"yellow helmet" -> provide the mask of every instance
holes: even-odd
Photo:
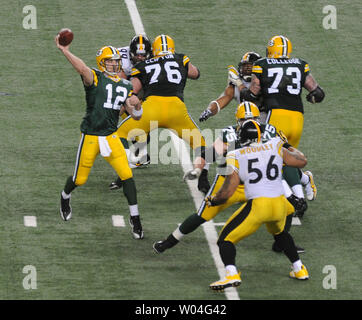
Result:
[[[238,124],[240,125],[246,120],[251,119],[258,120],[260,116],[260,113],[258,108],[253,102],[245,101],[244,101],[237,106],[235,114],[236,119]]]
[[[161,34],[155,38],[153,43],[152,46],[152,50],[153,56],[157,56],[176,53],[175,52],[175,46],[174,41],[171,37],[167,35]]]
[[[96,57],[97,65],[99,70],[113,76],[120,72],[121,68],[121,57],[120,53],[117,49],[112,46],[105,46],[103,47],[97,51]],[[113,70],[115,71],[109,71],[107,70],[105,62],[107,60],[115,60],[119,63],[116,65],[116,69]]]
[[[269,40],[266,52],[268,58],[290,58],[290,55],[292,51],[292,46],[291,42],[287,37],[280,35],[279,36],[275,36],[273,37]]]

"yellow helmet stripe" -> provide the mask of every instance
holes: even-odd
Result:
[[[143,42],[143,37],[141,34],[139,37],[139,50],[145,50]]]

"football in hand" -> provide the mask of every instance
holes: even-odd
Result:
[[[74,35],[72,31],[68,28],[64,28],[60,30],[58,34],[59,34],[59,44],[63,46],[67,46],[68,45],[72,42]]]

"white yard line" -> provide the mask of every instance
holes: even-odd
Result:
[[[219,249],[217,243],[218,235],[214,225],[213,220],[211,220],[202,224],[202,225],[209,247],[220,278],[223,278],[225,275],[225,268],[219,254]],[[187,149],[184,141],[179,138],[175,134],[170,131],[171,139],[179,158],[184,172],[186,172],[192,168],[192,163],[190,159],[190,155]],[[196,210],[198,210],[205,196],[198,190],[197,184],[197,180],[187,180],[187,183],[194,201],[195,206]],[[225,294],[228,300],[240,300],[237,290],[234,288],[225,288]]]
[[[220,257],[218,247],[216,243],[218,236],[212,220],[210,220],[202,225],[209,245],[210,250],[220,278],[225,277],[225,269]],[[190,155],[183,140],[180,139],[170,131],[172,141],[177,152],[184,172],[192,169],[192,163],[190,159]],[[145,34],[145,32],[135,1],[131,0],[125,0],[132,22],[136,34]],[[187,183],[194,201],[196,210],[198,210],[204,197],[197,187],[197,180],[192,181],[187,181]],[[225,293],[228,300],[240,300],[237,290],[234,288],[226,288]]]
[[[136,4],[134,0],[125,0],[125,3],[127,6],[131,19],[135,32],[135,34],[146,34],[144,29],[142,21],[137,8]]]

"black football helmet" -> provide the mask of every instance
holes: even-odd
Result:
[[[130,48],[130,56],[134,64],[140,61],[145,60],[150,58],[152,53],[151,43],[147,36],[142,34],[133,37],[131,41],[129,46]],[[140,59],[136,57],[140,55],[141,55],[145,57],[145,59]]]
[[[250,82],[251,78],[252,66],[254,62],[261,58],[261,57],[258,53],[254,52],[247,52],[242,56],[241,60],[238,65],[238,71],[240,75],[240,77],[244,79],[245,81]]]
[[[252,143],[259,143],[261,140],[261,130],[259,122],[258,122],[254,120],[247,120],[237,129],[237,133],[238,139],[240,143],[242,146],[246,146]]]

